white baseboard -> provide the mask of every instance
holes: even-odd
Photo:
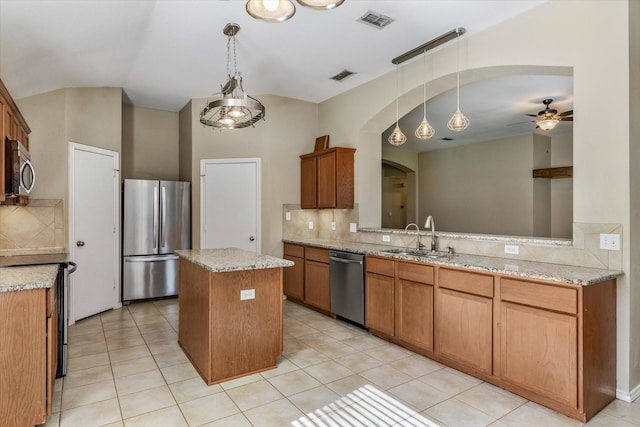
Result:
[[[616,392],[616,398],[623,401],[628,402],[632,402],[639,398],[640,396],[640,384],[633,389],[629,392],[623,390],[617,389]]]

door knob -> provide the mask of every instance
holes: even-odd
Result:
[[[76,246],[81,247],[85,245],[85,242],[83,241],[77,241],[76,244]]]
[[[255,240],[254,236],[250,236],[249,240],[253,242],[254,240],[255,242]]]

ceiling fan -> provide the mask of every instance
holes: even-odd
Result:
[[[560,113],[556,109],[550,108],[550,105],[554,100],[549,98],[542,101],[545,106],[545,109],[538,112],[538,114],[527,114],[528,116],[535,117],[536,128],[539,128],[546,131],[553,129],[560,121],[573,121],[573,110],[570,110]]]

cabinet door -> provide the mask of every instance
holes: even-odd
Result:
[[[394,337],[395,328],[394,327],[394,278],[367,272],[366,276],[365,297],[366,295],[365,325],[369,328]]]
[[[489,298],[440,288],[437,292],[436,347],[437,353],[489,375],[492,375],[492,314],[493,300]]]
[[[577,407],[577,319],[573,316],[515,304],[502,301],[501,306],[501,328],[500,332],[501,356],[501,377],[505,380],[522,387],[537,392],[562,403]]]
[[[332,151],[317,156],[317,208],[334,208],[337,206],[336,191],[336,152]]]
[[[304,300],[304,259],[288,255],[284,255],[283,258],[290,261],[294,262],[294,266],[292,267],[283,268],[283,284],[284,294],[292,298],[300,300]]]
[[[309,260],[305,260],[304,271],[305,280],[304,281],[304,288],[305,302],[311,305],[326,311],[330,311],[330,273],[328,264],[318,262]]]
[[[400,340],[407,343],[429,351],[433,351],[433,286],[421,283],[398,279],[396,283],[395,294],[395,336]]]
[[[317,182],[316,161],[316,157],[310,157],[301,159],[301,208],[317,208]]]

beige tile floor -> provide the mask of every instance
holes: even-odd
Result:
[[[53,415],[47,420],[46,427],[137,426],[169,427],[190,426],[292,426],[296,427],[363,426],[490,426],[502,427],[579,426],[583,424],[527,400],[372,336],[360,329],[317,313],[288,301],[284,302],[284,354],[279,359],[277,369],[208,387],[197,374],[177,344],[178,307],[176,298],[135,304],[83,320],[70,327],[69,374],[63,379],[57,379]],[[640,426],[640,402],[628,403],[616,400],[590,421],[588,426]]]

